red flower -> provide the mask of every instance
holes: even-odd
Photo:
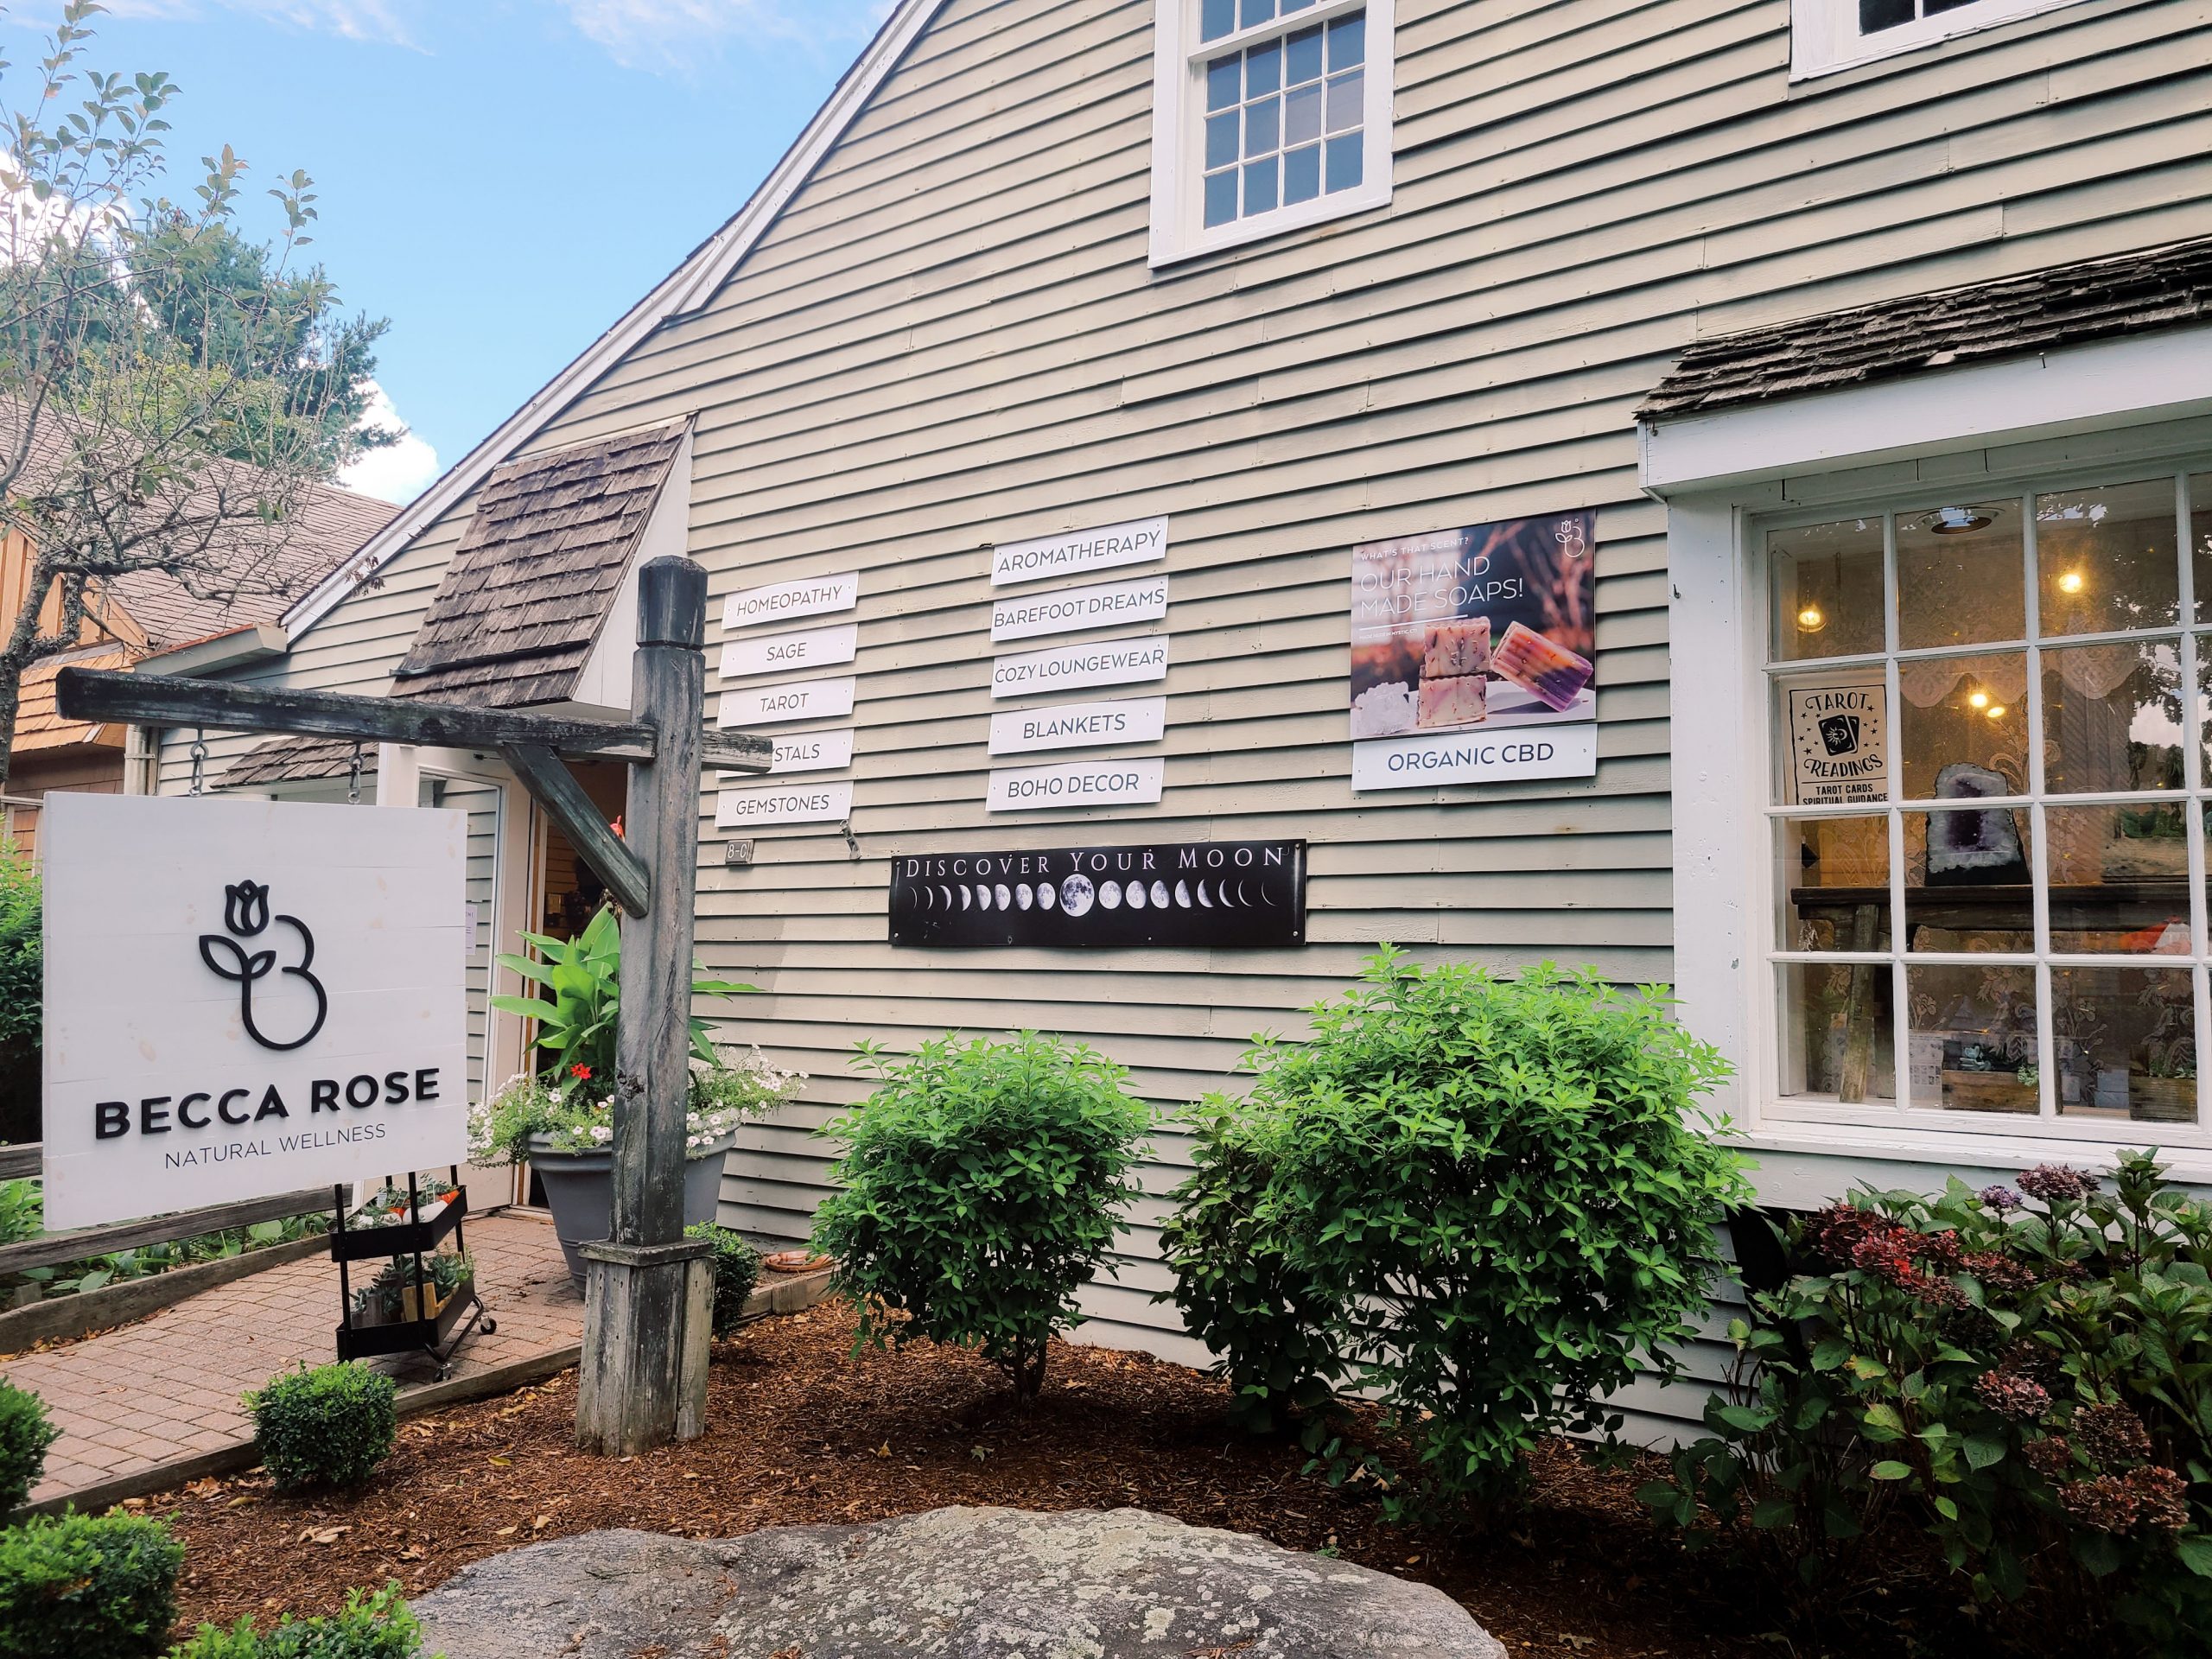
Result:
[[[588,1080],[593,1076],[592,1070],[588,1065],[581,1063],[573,1065],[569,1068],[570,1076],[578,1080]]]

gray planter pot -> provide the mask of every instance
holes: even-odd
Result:
[[[608,1238],[612,1231],[612,1149],[580,1153],[553,1150],[533,1136],[528,1161],[541,1180],[571,1278],[581,1290],[584,1281],[584,1262],[579,1249],[585,1243]],[[683,1221],[687,1227],[715,1219],[724,1161],[736,1138],[734,1134],[686,1161]]]

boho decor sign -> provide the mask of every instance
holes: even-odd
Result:
[[[465,1159],[468,1083],[464,993],[466,814],[250,800],[56,793],[46,852],[45,1201],[49,1226],[78,1227],[454,1163]]]

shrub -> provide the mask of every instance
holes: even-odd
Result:
[[[714,1242],[713,1266],[714,1269],[713,1334],[724,1338],[740,1326],[747,1300],[758,1282],[762,1264],[758,1252],[736,1231],[708,1221],[685,1229],[688,1236],[707,1238]]]
[[[1757,1323],[1731,1325],[1743,1360],[1733,1391],[1707,1407],[1712,1436],[1674,1454],[1674,1479],[1645,1488],[1644,1500],[1699,1546],[1721,1541],[1792,1586],[1802,1609],[1834,1601],[1846,1584],[1877,1580],[1892,1552],[1878,1541],[1885,1525],[1918,1529],[1984,1599],[2032,1598],[2053,1620],[2078,1633],[2126,1624],[2167,1651],[2202,1650],[2212,1611],[2212,1207],[2163,1187],[2163,1168],[2149,1153],[2120,1156],[2113,1192],[2082,1172],[2044,1166],[1977,1194],[1953,1179],[1942,1196],[1863,1192],[1790,1226],[1786,1242],[1798,1273],[1779,1291],[1751,1299]]]
[[[397,1430],[396,1388],[391,1378],[349,1363],[331,1363],[282,1375],[244,1398],[255,1422],[257,1444],[267,1471],[280,1491],[322,1484],[348,1487],[363,1484],[395,1446]]]
[[[38,1517],[0,1532],[0,1651],[12,1659],[148,1659],[163,1651],[175,1613],[175,1588],[184,1551],[161,1521],[117,1513],[96,1516],[73,1513],[59,1517]]]
[[[1420,968],[1386,946],[1345,997],[1316,1007],[1309,1041],[1260,1040],[1246,1059],[1259,1078],[1235,1132],[1259,1161],[1247,1218],[1224,1228],[1204,1217],[1224,1179],[1210,1165],[1182,1189],[1179,1240],[1218,1238],[1276,1278],[1255,1301],[1313,1326],[1311,1340],[1291,1349],[1274,1318],[1249,1321],[1233,1296],[1224,1317],[1218,1262],[1209,1276],[1179,1268],[1179,1291],[1200,1335],[1224,1351],[1231,1378],[1281,1374],[1306,1396],[1336,1363],[1382,1405],[1384,1432],[1410,1441],[1419,1468],[1402,1472],[1348,1444],[1322,1416],[1307,1421],[1307,1442],[1333,1480],[1378,1475],[1394,1516],[1462,1497],[1500,1497],[1518,1487],[1527,1448],[1550,1432],[1618,1428],[1603,1398],[1638,1375],[1671,1376],[1720,1262],[1711,1224],[1719,1210],[1747,1195],[1736,1156],[1692,1116],[1696,1097],[1725,1074],[1725,1062],[1674,1022],[1656,989],[1621,994],[1595,977],[1540,967],[1509,982],[1464,964]]]
[[[36,1394],[16,1387],[0,1378],[0,1519],[22,1505],[43,1474],[47,1452],[60,1434],[50,1421],[43,1402]]]
[[[400,1586],[393,1582],[372,1593],[353,1591],[340,1615],[299,1619],[288,1617],[270,1634],[259,1634],[249,1618],[227,1630],[203,1624],[193,1638],[176,1648],[170,1659],[416,1659],[422,1651],[421,1626],[400,1597]]]
[[[822,1132],[845,1139],[849,1149],[833,1173],[840,1185],[817,1211],[815,1249],[838,1260],[836,1284],[861,1308],[859,1345],[925,1338],[975,1347],[1007,1372],[1024,1402],[1039,1391],[1050,1337],[1077,1319],[1076,1293],[1095,1275],[1116,1231],[1118,1208],[1137,1191],[1129,1178],[1153,1113],[1123,1091],[1127,1071],[1088,1046],[1029,1032],[999,1041],[936,1039],[897,1066],[864,1043],[861,1062],[880,1079],[875,1094]]]

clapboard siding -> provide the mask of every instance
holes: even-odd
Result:
[[[718,294],[645,336],[529,444],[537,453],[676,417],[696,417],[689,541],[720,595],[766,581],[861,569],[853,856],[839,834],[760,830],[753,868],[728,870],[703,800],[700,952],[762,993],[700,1010],[811,1077],[800,1103],[746,1132],[723,1188],[725,1220],[785,1237],[803,1236],[834,1148],[814,1133],[867,1090],[846,1062],[861,1036],[903,1049],[938,1031],[1039,1027],[1084,1037],[1131,1066],[1137,1087],[1170,1107],[1223,1087],[1255,1033],[1292,1031],[1380,939],[1509,969],[1554,957],[1634,982],[1666,978],[1672,940],[1665,510],[1637,492],[1632,410],[1687,343],[1717,334],[2212,232],[2211,6],[2196,0],[2093,0],[1816,84],[1789,86],[1787,1],[1399,0],[1395,200],[1391,207],[1155,273],[1146,269],[1153,20],[1147,0],[951,0]],[[1353,796],[1344,732],[1346,549],[1353,542],[1580,505],[1597,512],[1600,770],[1593,780]],[[1173,518],[1166,798],[1157,808],[986,819],[988,543],[1155,512]],[[1065,955],[892,950],[882,941],[889,858],[906,850],[1001,850],[1088,840],[1286,836],[1310,842],[1312,942],[1305,950]],[[466,499],[302,638],[276,677],[302,686],[383,690],[473,509]],[[1160,1306],[1155,1229],[1188,1141],[1164,1130],[1111,1282],[1092,1287],[1089,1336],[1197,1357]],[[1714,1322],[1683,1386],[1624,1397],[1643,1439],[1695,1414],[1727,1363]]]

